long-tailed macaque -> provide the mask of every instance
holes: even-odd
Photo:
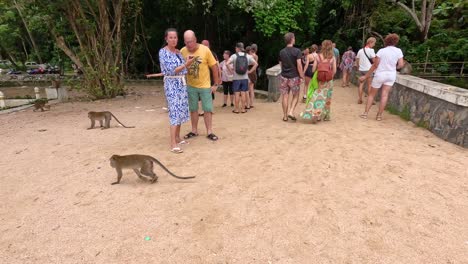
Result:
[[[195,176],[185,177],[178,176],[173,173],[166,168],[163,164],[156,159],[148,155],[132,154],[134,155],[124,155],[126,156],[113,155],[110,159],[110,163],[111,167],[115,168],[117,172],[117,181],[110,184],[119,184],[122,177],[122,169],[132,169],[137,175],[140,179],[146,180],[145,176],[151,177],[151,183],[156,182],[158,178],[153,171],[153,162],[157,163],[162,168],[172,176],[178,179],[190,179],[195,178]]]
[[[399,70],[400,74],[404,74],[408,75],[411,74],[412,70],[412,66],[411,65],[408,61],[404,60],[404,66]]]
[[[50,105],[47,104],[47,99],[39,99],[35,101],[34,102],[34,107],[33,111],[35,112],[40,109],[42,113],[44,110],[45,109],[50,110]]]
[[[91,127],[87,129],[93,129],[95,126],[95,121],[98,120],[102,129],[110,128],[110,121],[112,117],[121,125],[126,128],[134,128],[134,126],[130,127],[125,126],[125,125],[118,120],[112,113],[108,111],[100,112],[94,112],[92,111],[88,113],[88,117],[90,118],[91,122]],[[103,125],[103,121],[105,121],[104,127]]]

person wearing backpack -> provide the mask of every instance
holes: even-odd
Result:
[[[240,42],[236,44],[236,53],[232,55],[229,59],[227,63],[228,65],[233,64],[234,72],[232,88],[235,94],[234,110],[232,112],[236,114],[245,113],[246,101],[246,94],[249,90],[249,80],[248,75],[255,71],[258,65],[252,56],[248,54],[244,51],[244,43]],[[249,71],[249,65],[252,65],[252,67]]]
[[[330,121],[330,110],[331,102],[333,91],[333,79],[337,69],[337,62],[334,55],[332,42],[329,40],[324,40],[322,43],[322,47],[321,51],[314,62],[313,67],[313,72],[317,71],[317,75],[318,87],[314,92],[311,99],[312,105],[312,112],[311,110],[312,117],[311,119],[313,123],[315,123],[322,120],[326,121]]]

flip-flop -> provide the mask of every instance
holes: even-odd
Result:
[[[213,141],[217,141],[218,139],[218,137],[214,134],[212,133],[208,135],[207,138]]]
[[[184,140],[181,141],[177,144],[182,145],[189,144],[189,142]]]
[[[298,120],[295,118],[297,117],[291,116],[293,115],[288,115],[288,118],[294,121]]]
[[[194,137],[199,135],[192,132],[190,132],[184,136],[184,139],[188,139]]]
[[[243,113],[241,114],[248,112],[246,111],[242,111],[239,113]]]
[[[382,121],[382,115],[377,115],[376,118],[377,121]]]
[[[170,151],[177,154],[183,153],[183,150],[182,149],[178,147],[175,147],[170,150]]]
[[[288,118],[283,118],[282,121],[287,122],[288,120]]]
[[[234,110],[233,109],[232,113],[239,114],[239,112]]]
[[[364,113],[360,115],[358,116],[364,119],[367,119],[368,117],[368,113]]]

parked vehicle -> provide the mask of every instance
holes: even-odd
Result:
[[[23,73],[20,71],[15,70],[17,69],[12,68],[8,70],[7,74],[12,75],[19,75]]]
[[[25,64],[24,64],[26,68],[31,69],[36,69],[40,67],[40,65],[36,62],[25,62]]]

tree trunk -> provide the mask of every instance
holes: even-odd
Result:
[[[21,9],[16,0],[14,0],[14,5],[17,10],[20,17],[24,25],[30,39],[35,53],[40,63],[42,64],[42,60],[38,49],[34,39],[29,28],[23,15],[22,14]]]
[[[422,0],[421,5],[420,16],[418,16],[418,13],[415,8],[415,0],[412,0],[412,4],[411,8],[405,4],[397,0],[392,0],[392,2],[400,6],[410,15],[417,26],[421,35],[421,39],[423,42],[427,40],[428,35],[431,23],[436,0]]]

